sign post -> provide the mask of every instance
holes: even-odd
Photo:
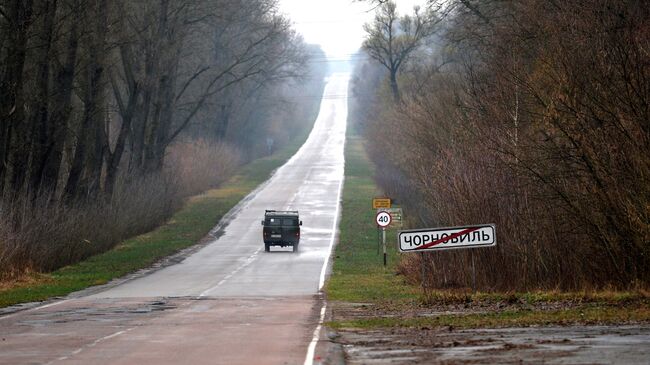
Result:
[[[376,222],[378,226],[382,229],[382,235],[383,257],[383,263],[385,267],[387,264],[386,240],[385,230],[387,226],[389,226],[392,220],[391,216],[388,212],[384,211],[379,211],[376,216]]]
[[[387,260],[386,243],[385,232],[385,228],[382,228],[382,237],[383,255],[383,266],[386,267],[387,265]]]
[[[470,249],[471,260],[472,270],[472,290],[475,294],[476,290],[476,272],[475,267],[474,250],[472,249]]]

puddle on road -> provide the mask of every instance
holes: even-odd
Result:
[[[135,316],[140,316],[168,310],[175,309],[177,306],[165,300],[156,300],[143,303],[128,303],[120,305],[111,306],[109,301],[106,306],[98,302],[97,306],[86,306],[61,309],[52,308],[52,310],[37,311],[30,313],[26,313],[25,318],[17,323],[20,325],[25,325],[35,327],[40,327],[55,324],[90,321],[103,322],[123,322],[131,319]]]

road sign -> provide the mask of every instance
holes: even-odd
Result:
[[[374,198],[373,201],[373,209],[377,209],[384,208],[386,209],[391,208],[391,199],[389,198]]]
[[[390,214],[391,218],[391,227],[395,227],[400,228],[402,227],[402,221],[403,213],[402,208],[381,208],[377,210],[378,212],[383,211],[387,212]]]
[[[402,221],[403,213],[402,208],[392,208],[384,210],[387,211],[391,216],[391,227],[396,227],[401,228],[402,226]]]
[[[496,232],[494,224],[485,224],[483,225],[422,229],[398,231],[398,236],[399,250],[402,252],[419,252],[431,250],[437,250],[480,247],[492,246],[496,245]]]
[[[384,228],[390,225],[390,224],[392,220],[391,216],[388,212],[384,211],[379,211],[376,216],[376,222],[379,227]]]

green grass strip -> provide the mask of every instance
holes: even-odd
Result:
[[[650,310],[646,301],[628,306],[588,305],[577,308],[571,308],[547,311],[533,310],[521,310],[449,315],[439,315],[407,318],[391,317],[382,317],[344,321],[335,321],[327,324],[334,329],[348,328],[370,329],[385,328],[435,328],[439,327],[472,328],[525,327],[530,326],[547,325],[601,324],[650,322]]]
[[[379,244],[379,233],[375,223],[376,211],[372,209],[372,198],[381,195],[373,179],[374,167],[366,153],[363,139],[354,133],[352,128],[348,128],[348,133],[345,151],[345,179],[342,198],[342,207],[339,242],[336,249],[332,273],[326,287],[329,300],[354,302],[401,301],[416,301],[419,294],[418,288],[404,284],[402,279],[394,274],[398,258],[396,242],[396,231],[390,230],[386,231],[388,260],[388,267],[383,267],[383,256]]]
[[[150,266],[165,257],[195,244],[209,232],[223,216],[241,200],[269,177],[273,170],[285,163],[299,148],[307,138],[309,130],[305,132],[272,156],[258,159],[240,168],[238,173],[220,187],[188,199],[182,208],[165,224],[152,231],[124,241],[111,250],[92,257],[77,264],[67,266],[48,274],[38,274],[33,282],[19,285],[0,291],[0,308],[20,303],[42,301],[49,298],[62,296],[91,286],[104,284],[113,279]]]

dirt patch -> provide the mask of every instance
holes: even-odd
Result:
[[[457,330],[450,328],[422,329],[416,328],[385,329],[373,330],[349,329],[340,330],[336,341],[343,346],[347,364],[407,364],[416,363],[439,364],[519,364],[546,363],[553,364],[576,363],[601,364],[621,363],[632,364],[646,364],[650,354],[650,325],[638,325],[636,326],[574,326],[560,327]]]
[[[363,323],[367,320],[387,318],[392,325],[403,320],[407,325],[357,327],[347,326],[338,329],[335,341],[343,346],[347,364],[407,364],[416,363],[439,364],[462,364],[581,363],[597,364],[608,363],[645,364],[650,356],[650,322],[598,325],[575,324],[564,326],[539,326],[481,329],[461,329],[457,326],[445,326],[421,325],[418,318],[459,317],[471,315],[492,315],[505,312],[528,311],[532,313],[568,309],[580,309],[582,304],[566,302],[530,304],[526,303],[454,304],[424,306],[388,303],[374,305],[370,303],[332,303],[332,323]]]

